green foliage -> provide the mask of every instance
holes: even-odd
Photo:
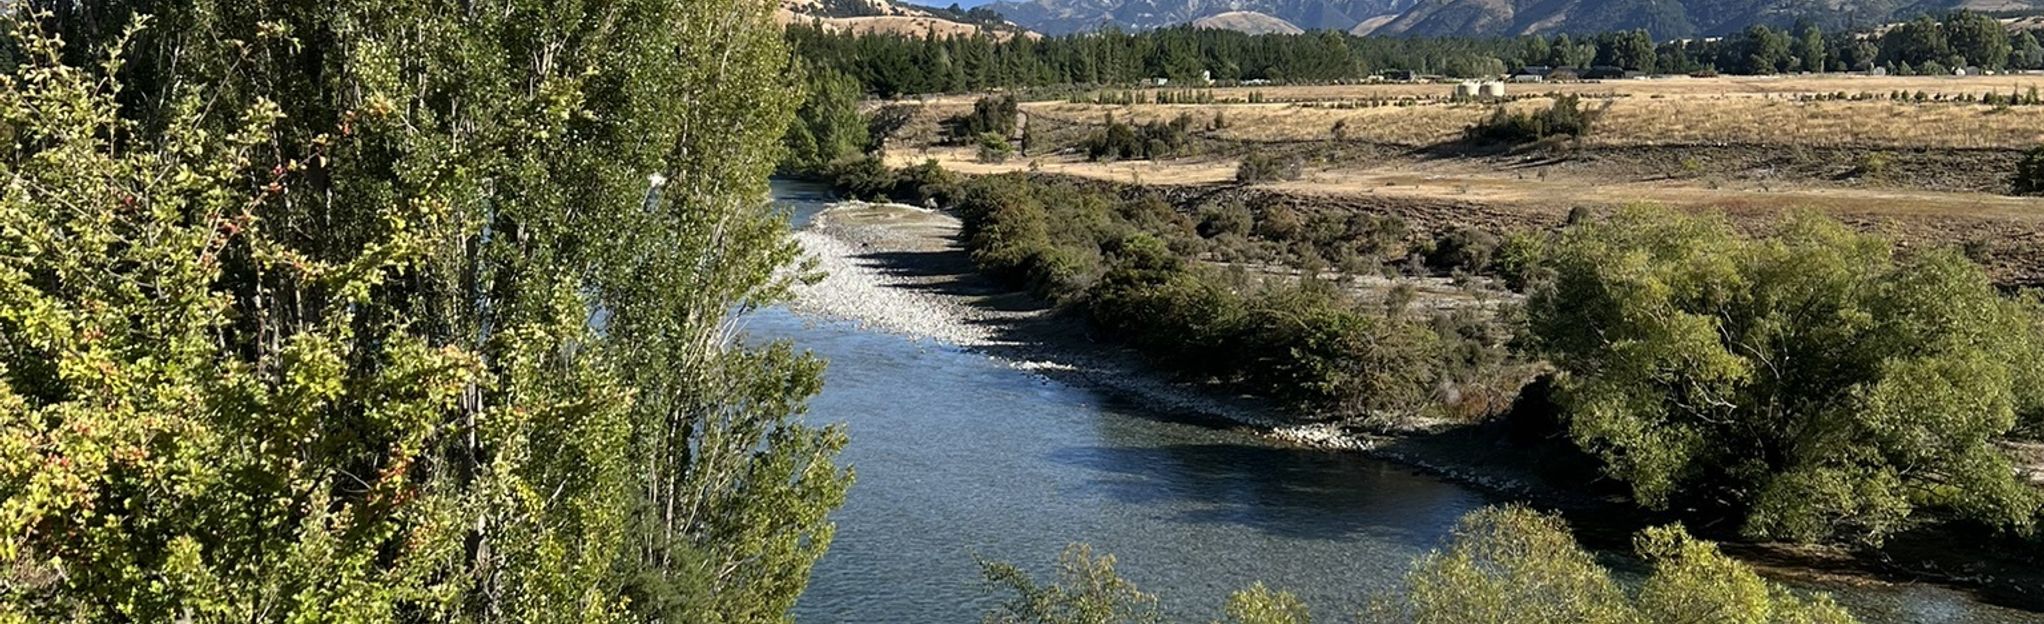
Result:
[[[1259,581],[1248,588],[1229,595],[1225,606],[1226,624],[1311,624],[1311,615],[1307,606],[1291,592],[1272,590]]]
[[[1417,558],[1399,590],[1376,597],[1362,612],[1357,621],[1372,624],[1462,624],[1472,622],[1503,624],[1657,624],[1675,622],[1758,624],[1850,624],[1857,621],[1826,594],[1805,596],[1762,579],[1747,566],[1722,554],[1714,543],[1693,539],[1679,526],[1652,527],[1635,536],[1636,550],[1652,571],[1631,595],[1575,541],[1560,518],[1516,506],[1483,508],[1462,517],[1447,548]],[[984,617],[985,622],[1003,624],[1114,624],[1159,622],[1157,600],[1117,575],[1111,555],[1094,556],[1089,546],[1072,545],[1060,556],[1056,582],[1042,586],[1011,564],[981,562],[990,583],[1014,595]],[[1258,584],[1229,595],[1223,610],[1226,624],[1311,624],[1311,613],[1296,596]]]
[[[1991,525],[2026,531],[2037,522],[2038,493],[2022,485],[1997,444],[2023,415],[2040,409],[2036,361],[2044,344],[2033,307],[2000,296],[1979,269],[1954,251],[1935,250],[1897,258],[1888,239],[1858,234],[1822,217],[1798,215],[1769,240],[1738,236],[1722,218],[1686,217],[1660,210],[1629,209],[1608,223],[1578,225],[1567,230],[1544,254],[1555,279],[1529,301],[1530,332],[1539,351],[1560,369],[1558,397],[1577,443],[1604,459],[1611,474],[1627,481],[1642,504],[1662,508],[1676,501],[1724,501],[1745,515],[1749,534],[1807,541],[1841,537],[1875,542],[1905,527],[1918,507],[1944,508]]]
[[[1180,155],[1189,143],[1192,120],[1188,115],[1181,115],[1169,123],[1154,121],[1135,126],[1119,122],[1110,115],[1102,128],[1083,141],[1082,146],[1091,160],[1104,161],[1158,159]]]
[[[993,163],[1005,162],[1008,158],[1014,154],[1015,150],[1004,135],[993,133],[979,134],[977,157],[979,161]]]
[[[2011,181],[2011,193],[2018,195],[2044,195],[2044,146],[2029,150],[2019,162]]]
[[[1722,554],[1715,544],[1690,537],[1679,525],[1648,528],[1634,538],[1636,552],[1651,564],[1651,573],[1639,589],[1635,602],[1642,622],[1673,622],[1688,621],[1748,624],[1848,624],[1856,620],[1825,593],[1804,597],[1763,579],[1747,566]]]
[[[1370,621],[1424,624],[1466,622],[1578,622],[1587,624],[1631,622],[1631,610],[1619,585],[1575,541],[1559,518],[1516,507],[1492,507],[1473,512],[1460,520],[1449,548],[1428,554],[1415,562],[1400,592],[1380,599],[1370,612]]]
[[[1013,596],[983,618],[985,624],[1154,624],[1162,621],[1155,596],[1144,593],[1115,572],[1113,555],[1094,556],[1089,545],[1073,544],[1060,553],[1056,581],[1048,585],[1040,585],[1019,568],[1007,563],[981,561],[983,573],[989,586],[1013,592]]]
[[[1579,98],[1574,95],[1556,96],[1550,107],[1530,112],[1515,113],[1500,105],[1491,117],[1468,128],[1464,133],[1468,139],[1514,143],[1531,143],[1555,137],[1579,138],[1588,132],[1592,119],[1591,115],[1581,109]]]
[[[803,71],[807,88],[802,102],[783,139],[787,151],[780,166],[783,171],[806,172],[819,172],[834,163],[863,154],[871,142],[868,120],[859,114],[860,86],[854,79],[834,69],[822,68]]]
[[[1459,271],[1471,274],[1488,272],[1502,242],[1497,235],[1485,230],[1469,227],[1459,227],[1448,232],[1437,239],[1426,258],[1428,264],[1445,271]]]
[[[1287,243],[1316,248],[1321,240],[1348,245],[1375,245],[1369,240],[1402,236],[1402,223],[1360,215],[1320,215],[1279,228],[1257,221],[1241,206],[1217,207],[1198,220],[1152,198],[1126,198],[1068,183],[1043,182],[1012,175],[981,178],[965,184],[955,205],[975,264],[988,274],[1062,304],[1081,308],[1098,329],[1169,366],[1320,411],[1387,421],[1409,418],[1438,406],[1451,392],[1480,380],[1474,369],[1503,362],[1503,332],[1487,330],[1492,319],[1462,319],[1440,326],[1425,318],[1357,303],[1333,285],[1314,278],[1254,284],[1190,259],[1213,240],[1260,238],[1281,229]]]
[[[1643,72],[1710,76],[1919,66],[1929,63],[2044,69],[2044,47],[2024,33],[2008,34],[1989,16],[1961,11],[1935,18],[1927,15],[1889,28],[1886,23],[1917,17],[1923,8],[1910,4],[1899,15],[1821,21],[1824,29],[1852,26],[1863,30],[1826,32],[1813,23],[1789,30],[1761,23],[1718,37],[1698,36],[1725,25],[1697,25],[1674,4],[1611,3],[1595,10],[1612,15],[1578,14],[1573,19],[1627,29],[1590,35],[1542,35],[1470,37],[1353,36],[1332,32],[1257,35],[1187,26],[1133,31],[1110,30],[1037,38],[982,35],[909,37],[886,33],[835,33],[795,24],[785,34],[801,59],[857,77],[868,92],[882,96],[1072,87],[1059,96],[1089,104],[1204,103],[1215,101],[1212,90],[1140,91],[1130,88],[1164,76],[1174,84],[1197,83],[1206,76],[1224,84],[1255,80],[1311,84],[1359,81],[1397,71],[1465,78],[1492,77],[1527,66],[1573,67],[1583,71],[1598,66]],[[1265,93],[1251,91],[1243,100],[1251,104],[1266,102]]]
[[[1015,133],[1020,104],[1013,94],[1006,95],[984,97],[975,101],[973,111],[945,121],[946,131],[953,137],[977,140],[984,135],[993,134],[1005,139]]]
[[[693,621],[782,622],[832,534],[825,514],[840,502],[850,477],[832,464],[843,432],[808,428],[794,417],[819,382],[820,363],[783,345],[747,348],[726,343],[732,311],[779,300],[790,284],[778,271],[797,256],[780,217],[760,200],[793,106],[769,3],[750,0],[503,1],[469,11],[395,0],[310,4],[201,2],[98,2],[92,15],[44,16],[71,48],[28,28],[13,33],[33,56],[0,79],[0,121],[11,139],[0,163],[12,183],[0,195],[0,508],[1,619],[24,621]],[[123,53],[121,25],[136,11],[157,16]]]
[[[1575,542],[1559,518],[1518,507],[1491,507],[1464,516],[1448,548],[1420,558],[1408,574],[1402,590],[1376,600],[1362,620],[1375,623],[1450,624],[1466,622],[1526,623],[1568,622],[1624,624],[1674,622],[1801,623],[1845,624],[1856,620],[1824,595],[1806,598],[1759,578],[1749,567],[1722,555],[1714,544],[1692,539],[1679,526],[1649,528],[1636,538],[1637,551],[1653,568],[1636,595],[1628,596],[1603,568]]]
[[[1297,159],[1259,152],[1252,152],[1244,157],[1238,168],[1236,175],[1236,182],[1247,184],[1292,180],[1296,180],[1303,174],[1301,165]]]
[[[928,160],[919,165],[899,170],[891,170],[877,157],[867,156],[835,163],[825,174],[837,191],[856,199],[876,201],[892,201],[923,205],[949,198],[957,189],[959,183],[955,176],[943,168],[934,160]]]

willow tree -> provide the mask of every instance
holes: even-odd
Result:
[[[1722,217],[1694,217],[1634,208],[1608,222],[1572,226],[1549,251],[1554,282],[1529,300],[1530,333],[1560,370],[1558,397],[1576,441],[1605,460],[1608,472],[1628,482],[1639,501],[1660,508],[1678,501],[1720,505],[1744,516],[1751,535],[1802,540],[1849,539],[1873,542],[1913,524],[1921,508],[1950,510],[1988,524],[2022,532],[2035,528],[2042,496],[2023,482],[2000,445],[2022,417],[2044,411],[2044,320],[2033,303],[2000,295],[1980,269],[1954,250],[1922,250],[1900,256],[1889,239],[1852,232],[1822,216],[1797,215],[1766,240],[1741,236]]]
[[[781,344],[745,346],[732,334],[732,315],[784,296],[794,249],[763,188],[794,100],[766,0],[291,0],[265,3],[137,0],[28,6],[55,10],[16,18],[24,60],[0,82],[0,191],[0,564],[0,620],[138,620],[783,621],[832,533],[826,518],[851,478],[832,464],[843,433],[801,424],[802,402],[818,388],[820,363]]]

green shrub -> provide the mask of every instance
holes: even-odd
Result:
[[[1005,135],[990,132],[979,135],[977,157],[980,162],[989,163],[999,163],[1004,162],[1016,152]]]
[[[896,189],[897,177],[878,157],[864,156],[832,163],[826,171],[834,187],[840,192],[856,199],[872,201],[884,201],[891,198]]]
[[[1498,236],[1488,231],[1470,227],[1459,227],[1437,238],[1426,259],[1429,265],[1441,271],[1459,271],[1473,274],[1488,272],[1501,241]]]
[[[1303,173],[1303,168],[1297,159],[1256,152],[1245,156],[1238,168],[1236,175],[1236,182],[1247,184],[1294,180],[1298,179]]]
[[[1804,596],[1764,580],[1746,565],[1722,554],[1714,543],[1694,539],[1678,526],[1648,528],[1634,538],[1635,549],[1651,568],[1636,594],[1630,595],[1574,539],[1560,518],[1517,507],[1490,507],[1463,516],[1447,549],[1434,551],[1416,561],[1399,591],[1378,598],[1360,621],[1373,624],[1496,622],[1615,624],[1692,621],[1729,622],[1794,622],[1808,624],[1847,624],[1857,621],[1827,595]]]
[[[2000,296],[1981,269],[1950,249],[1896,256],[1889,239],[1854,233],[1835,221],[1804,213],[1792,219],[1768,241],[1741,237],[1722,217],[1689,217],[1661,210],[1630,209],[1608,222],[1572,226],[1545,254],[1553,285],[1536,291],[1529,302],[1529,331],[1537,349],[1560,369],[1557,396],[1579,445],[1604,459],[1611,474],[1630,483],[1638,501],[1653,508],[1721,500],[1753,536],[1807,541],[1840,538],[1876,542],[1909,526],[1919,507],[1944,508],[1992,526],[2027,532],[2036,524],[2041,495],[2022,484],[1999,446],[2022,416],[2044,409],[2043,337],[2035,306]]]
[[[1229,234],[1240,235],[1249,234],[1254,225],[1254,216],[1247,207],[1237,201],[1229,203],[1204,207],[1200,212],[1201,221],[1198,227],[1198,232],[1201,236],[1211,238]]]
[[[1081,146],[1091,160],[1105,161],[1156,159],[1181,155],[1190,142],[1190,131],[1193,121],[1189,115],[1182,114],[1168,123],[1154,121],[1138,126],[1121,123],[1109,115],[1101,129],[1096,131],[1082,142]]]
[[[1548,108],[1528,113],[1513,113],[1503,106],[1496,108],[1490,117],[1464,131],[1468,140],[1513,143],[1531,143],[1555,137],[1579,138],[1590,130],[1593,114],[1582,110],[1578,95],[1561,95]]]
[[[2011,183],[2011,192],[2017,195],[2044,195],[2044,147],[2030,149],[2019,162]]]
[[[863,155],[873,143],[868,120],[857,111],[862,94],[857,80],[841,72],[827,68],[813,68],[802,71],[806,91],[801,106],[782,139],[785,150],[780,169],[790,172],[811,173],[825,170],[833,163]]]
[[[1857,621],[1826,594],[1804,595],[1765,580],[1746,565],[1723,554],[1714,543],[1695,539],[1679,526],[1650,527],[1634,536],[1634,549],[1649,567],[1645,579],[1630,593],[1572,535],[1561,518],[1515,506],[1482,508],[1460,518],[1449,545],[1415,559],[1398,589],[1378,595],[1366,605],[1321,607],[1354,613],[1361,624],[1523,623],[1622,624],[1681,622],[1851,624]],[[1009,597],[986,614],[982,621],[1001,624],[1152,624],[1162,620],[1159,601],[1117,573],[1112,555],[1095,555],[1089,546],[1074,543],[1060,554],[1054,582],[1042,585],[1011,564],[981,561],[989,586],[1005,591]],[[1227,597],[1223,605],[1224,624],[1311,624],[1311,611],[1297,596],[1256,583]]]
[[[943,123],[946,134],[959,142],[977,141],[986,134],[994,134],[1005,138],[1014,135],[1020,107],[1017,98],[1011,94],[983,97],[975,101],[973,110],[969,113],[947,119]]]

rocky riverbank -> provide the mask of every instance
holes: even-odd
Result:
[[[798,313],[851,321],[867,328],[960,347],[1059,382],[1099,389],[1167,414],[1251,429],[1273,440],[1305,447],[1366,453],[1512,500],[1564,511],[1582,532],[1606,535],[1600,547],[1623,551],[1630,533],[1654,521],[1617,495],[1555,485],[1541,477],[1547,459],[1524,449],[1510,451],[1496,432],[1472,426],[1428,431],[1376,431],[1284,412],[1285,407],[1255,398],[1217,392],[1214,387],[1167,376],[1127,349],[1093,339],[1082,319],[980,276],[958,241],[959,222],[949,214],[906,205],[845,202],[825,209],[795,236],[826,278],[798,288],[792,307]],[[1803,547],[1775,544],[1727,543],[1726,547],[1778,577],[1835,585],[1929,581],[1986,590],[2011,604],[2032,604],[2026,588],[2037,575],[2013,572],[2010,562],[1967,571],[1981,554],[1934,533],[1928,545],[1866,552],[1840,547]]]
[[[1092,340],[1079,319],[990,282],[976,273],[957,239],[959,220],[944,213],[906,205],[843,202],[823,210],[795,236],[826,277],[796,290],[795,311],[856,322],[866,328],[963,347],[1058,381],[1097,388],[1165,412],[1219,420],[1247,427],[1280,442],[1317,448],[1366,452],[1502,495],[1518,498],[1531,496],[1535,488],[1508,472],[1442,461],[1398,444],[1398,437],[1285,414],[1281,406],[1254,397],[1225,395],[1205,386],[1160,374],[1130,350]]]

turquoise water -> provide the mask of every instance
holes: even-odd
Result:
[[[1494,501],[1470,489],[1355,454],[1283,447],[1220,424],[1153,412],[961,350],[769,308],[744,321],[751,339],[788,339],[830,361],[824,391],[811,402],[811,423],[846,423],[852,439],[841,460],[859,472],[848,502],[834,516],[839,532],[796,610],[798,622],[895,624],[977,622],[984,609],[999,599],[981,584],[976,557],[1012,562],[1043,575],[1068,543],[1084,542],[1118,557],[1123,575],[1159,597],[1175,621],[1204,621],[1216,615],[1224,595],[1258,580],[1295,592],[1314,606],[1319,621],[1345,622],[1372,594],[1393,587],[1414,557],[1440,544],[1460,515]],[[1963,593],[1932,586],[1832,589],[1867,622],[2044,622],[2044,616],[1983,605]],[[818,187],[777,182],[776,189],[804,220],[824,196]]]

